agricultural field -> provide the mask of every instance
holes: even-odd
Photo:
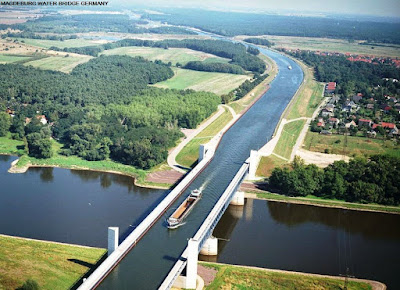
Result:
[[[27,45],[44,48],[49,48],[53,46],[60,48],[73,47],[82,47],[87,46],[98,45],[99,41],[90,40],[84,39],[70,39],[62,41],[58,40],[44,40],[40,39],[18,38],[11,38],[12,40],[17,39],[18,41]]]
[[[250,79],[250,76],[244,75],[240,75],[221,73],[205,72],[182,69],[178,68],[173,68],[175,76],[165,81],[156,84],[155,86],[157,87],[175,89],[192,89],[198,91],[205,91],[212,92],[219,95],[226,94],[241,85],[246,79]]]
[[[232,114],[225,108],[225,112],[217,118],[214,122],[209,125],[202,131],[191,140],[179,153],[176,158],[176,160],[179,164],[189,168],[194,166],[199,156],[199,148],[200,144],[204,144],[208,142],[229,123],[233,119]]]
[[[308,132],[304,142],[303,148],[307,150],[324,153],[327,149],[329,153],[333,154],[348,155],[346,156],[362,155],[387,154],[400,157],[400,145],[395,144],[393,140],[369,139],[371,138],[339,135],[324,135],[314,132]]]
[[[274,151],[274,153],[288,159],[290,158],[292,151],[300,134],[300,133],[306,122],[307,121],[302,119],[302,120],[295,121],[288,123],[284,125],[283,130]]]
[[[4,54],[0,54],[0,64],[13,63],[21,61],[25,61],[30,59],[31,57],[32,56],[24,55],[14,55]]]
[[[380,46],[360,45],[361,41],[349,42],[348,40],[338,39],[319,38],[307,37],[274,36],[270,36],[263,37],[274,43],[273,48],[279,48],[294,49],[317,51],[335,52],[344,53],[359,54],[389,57],[400,57],[400,45],[390,45]],[[243,39],[248,36],[238,36],[237,39]]]
[[[152,61],[156,60],[160,60],[167,63],[170,62],[175,66],[177,62],[183,65],[190,61],[198,61],[219,62],[223,62],[227,63],[229,59],[218,57],[214,55],[202,52],[184,48],[173,48],[165,49],[161,48],[143,47],[123,47],[117,48],[111,50],[107,50],[102,53],[105,55],[119,55],[140,56]]]
[[[31,240],[0,235],[0,273],[1,289],[19,289],[26,280],[30,279],[36,281],[41,289],[70,289],[78,279],[95,265],[105,252],[104,249],[84,247]]]
[[[32,66],[38,68],[46,70],[53,70],[60,71],[66,73],[71,72],[73,68],[80,64],[84,63],[88,61],[93,57],[89,56],[70,56],[66,57],[58,56],[51,56],[40,59],[27,62],[23,65]]]

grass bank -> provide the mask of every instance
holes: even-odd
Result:
[[[38,283],[41,289],[69,289],[83,275],[90,270],[105,253],[106,249],[83,247],[33,240],[4,236],[0,236],[0,289],[15,289],[21,286],[28,279],[33,279]]]
[[[344,283],[344,279],[319,275],[297,273],[293,272],[274,270],[250,267],[221,264],[207,263],[201,262],[200,265],[217,270],[215,278],[205,289],[209,290],[218,289],[343,289]],[[372,289],[371,285],[365,282],[350,280],[347,285],[349,289]]]
[[[256,172],[256,176],[265,177],[269,177],[271,174],[274,168],[279,167],[283,167],[287,165],[287,161],[284,160],[274,155],[270,155],[268,156],[264,156],[260,158],[260,161]]]
[[[376,204],[364,204],[347,202],[343,200],[331,199],[326,199],[319,197],[311,195],[304,197],[290,197],[279,194],[273,193],[267,191],[263,192],[258,191],[254,191],[248,190],[247,193],[251,194],[249,197],[260,199],[290,203],[302,204],[309,205],[338,208],[354,210],[370,211],[387,213],[400,214],[400,206],[387,206]]]
[[[281,135],[276,146],[274,150],[274,153],[283,157],[287,159],[290,159],[291,154],[294,147],[301,132],[301,131],[306,123],[306,120],[302,119],[303,120],[299,120],[288,123],[284,125]]]
[[[24,143],[23,141],[15,140],[11,139],[11,135],[9,132],[8,135],[4,137],[0,137],[0,154],[14,155],[18,155],[19,156],[24,154],[25,153],[24,148]]]
[[[199,148],[200,144],[203,144],[208,142],[229,123],[233,119],[232,115],[229,110],[225,108],[225,112],[221,115],[213,122],[209,125],[191,140],[179,153],[176,158],[176,160],[179,164],[189,168],[194,166],[199,156]]]

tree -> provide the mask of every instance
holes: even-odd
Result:
[[[24,284],[20,287],[16,289],[19,290],[39,290],[40,288],[38,284],[35,280],[31,279],[29,279],[24,282]]]
[[[43,136],[39,133],[32,133],[28,135],[27,136],[27,141],[29,153],[30,156],[37,158],[48,158],[52,157],[53,154],[51,140],[48,138],[43,138]]]
[[[4,112],[0,112],[0,136],[6,136],[10,128],[11,124],[11,118],[8,114]]]

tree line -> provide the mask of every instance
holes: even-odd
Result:
[[[245,72],[243,68],[237,65],[230,64],[228,63],[214,62],[194,61],[190,61],[183,67],[186,69],[197,70],[197,71],[218,72],[224,73],[239,74],[245,74]]]
[[[148,87],[148,85],[170,78],[174,73],[166,64],[151,62],[139,57],[133,58],[126,56],[101,56],[78,66],[69,74],[9,64],[0,66],[0,71],[3,76],[0,86],[1,121],[5,120],[0,127],[0,134],[5,135],[9,129],[15,139],[24,140],[31,156],[45,158],[52,156],[50,136],[63,144],[62,154],[79,156],[88,160],[103,160],[108,158],[140,168],[149,168],[165,160],[169,149],[182,135],[179,130],[180,127],[193,128],[215,111],[221,99],[215,94],[204,92],[169,90]],[[44,114],[51,126],[40,123],[37,112]],[[4,112],[7,106],[16,112],[12,119]],[[26,117],[31,120],[27,125]]]
[[[259,14],[251,13],[229,12],[214,11],[194,9],[161,9],[166,13],[160,14],[144,14],[141,19],[168,22],[169,24],[193,27],[209,32],[227,36],[246,35],[254,36],[257,35],[270,35],[335,38],[353,40],[365,40],[369,42],[379,42],[400,44],[400,23],[396,22],[388,22],[364,20],[352,20],[336,17],[313,17],[291,16]]]
[[[268,46],[266,47],[270,47],[275,44],[274,43],[267,40],[268,39],[260,38],[245,38],[243,41],[254,44],[259,45]]]
[[[371,203],[375,203],[387,205],[400,205],[400,180],[398,177],[400,173],[400,158],[386,155],[375,155],[369,158],[356,158],[347,163],[343,161],[337,161],[322,170],[313,164],[307,165],[297,155],[290,168],[275,168],[272,173],[269,179],[269,185],[273,190],[277,190],[284,195],[293,196],[302,196],[313,195],[326,198],[333,198],[350,202]]]

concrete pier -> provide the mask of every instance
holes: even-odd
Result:
[[[202,248],[200,251],[200,254],[203,255],[210,256],[214,256],[218,255],[218,239],[215,237],[212,236],[207,239]]]
[[[117,227],[109,227],[108,230],[108,256],[110,256],[117,248],[119,244],[119,228]]]
[[[260,157],[257,151],[253,150],[252,149],[250,153],[249,170],[248,179],[251,180],[255,180],[256,178],[256,170],[257,170],[260,158]]]
[[[201,144],[199,147],[199,156],[198,160],[199,162],[203,160],[206,156],[208,149],[208,148],[207,144]]]
[[[237,191],[234,195],[231,201],[230,202],[231,205],[236,205],[243,206],[244,204],[244,192],[240,191]]]
[[[186,270],[186,274],[185,289],[196,289],[197,270],[198,256],[198,251],[199,243],[196,239],[195,241],[193,238],[188,241],[188,253]]]

